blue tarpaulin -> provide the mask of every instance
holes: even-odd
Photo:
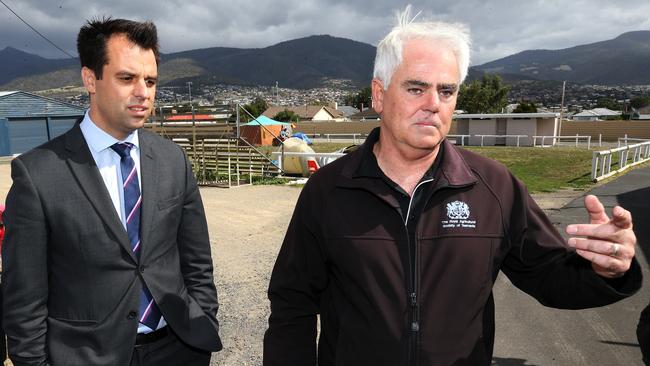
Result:
[[[254,120],[242,125],[246,126],[265,125],[265,126],[270,125],[290,125],[290,123],[283,122],[277,121],[262,115],[261,115]]]

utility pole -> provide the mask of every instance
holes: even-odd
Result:
[[[279,96],[278,85],[278,81],[276,81],[276,86],[275,84],[276,92],[276,105],[279,105]]]
[[[192,102],[191,91],[192,81],[187,81],[189,96],[189,101],[191,110],[192,118],[192,136],[193,134],[192,143],[192,148],[195,155],[196,153],[196,132],[195,119],[195,115],[193,106]]]
[[[561,101],[560,114],[559,121],[558,136],[561,136],[562,123],[563,117],[564,102],[565,96],[565,91],[566,81],[563,82]]]
[[[191,89],[192,83],[193,82],[189,81],[186,83],[188,87],[189,99],[190,106],[192,106],[192,102]]]

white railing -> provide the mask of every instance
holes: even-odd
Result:
[[[320,134],[320,138],[323,139],[323,138],[327,140],[327,142],[332,142],[332,140],[336,141],[337,140],[347,139],[351,138],[354,144],[360,143],[366,140],[367,134],[361,133],[350,133],[348,134]]]
[[[481,138],[481,144],[480,146],[484,147],[484,139],[485,137],[492,138],[516,138],[516,146],[520,148],[520,138],[527,138],[530,136],[526,135],[473,135]]]
[[[644,162],[650,160],[650,140],[642,143],[615,148],[610,150],[596,151],[593,153],[591,179],[596,182],[621,172],[631,167]],[[618,161],[613,160],[614,154],[618,154]],[[618,164],[618,169],[612,170],[615,164]]]
[[[453,139],[455,145],[459,145],[457,144],[459,137],[461,141],[461,146],[465,146],[465,140],[466,138],[469,142],[469,137],[470,139],[471,135],[447,135],[447,139]]]
[[[650,141],[650,139],[636,138],[628,138],[626,133],[625,137],[621,138],[619,137],[617,141],[618,145],[617,144],[618,147],[625,146],[629,145],[629,142],[638,143],[647,142],[645,141]]]
[[[544,147],[548,146],[552,146],[562,141],[562,140],[566,140],[575,141],[575,146],[578,147],[580,140],[584,140],[587,144],[587,149],[591,149],[591,136],[584,136],[576,135],[574,136],[533,136],[533,146],[538,146],[537,144],[538,139],[541,139],[541,143],[539,146]],[[546,145],[545,142],[547,140],[551,140],[551,145]]]

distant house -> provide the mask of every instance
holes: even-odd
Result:
[[[372,121],[376,121],[381,119],[380,115],[373,109],[375,108],[367,108],[362,111],[354,114],[348,117],[352,120]]]
[[[345,106],[339,106],[337,109],[347,118],[359,112],[360,111],[356,108],[352,106],[348,106],[344,105]]]
[[[578,121],[595,121],[602,120],[606,119],[610,117],[621,117],[621,111],[614,111],[607,108],[593,108],[595,109],[585,110],[579,113],[574,114],[572,117],[573,120]]]
[[[327,106],[272,106],[262,113],[263,115],[269,118],[274,118],[279,113],[285,110],[291,111],[298,115],[299,119],[299,122],[318,122],[322,121],[341,122],[345,120],[343,113],[334,108]]]
[[[0,156],[19,154],[27,151],[48,141],[70,129],[78,119],[84,116],[86,109],[49,98],[23,91],[0,91]]]
[[[552,136],[556,134],[558,128],[559,114],[555,113],[505,113],[503,114],[464,114],[454,115],[454,122],[452,135],[472,135],[469,139],[469,145],[481,145],[482,141],[484,146],[497,145],[506,145],[511,146],[516,145],[518,141],[520,146],[534,146],[533,136]],[[494,137],[506,135],[510,137]],[[517,139],[516,135],[522,136]]]

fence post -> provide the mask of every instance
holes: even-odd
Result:
[[[594,152],[592,156],[592,168],[591,177],[592,181],[595,181],[597,177],[598,163],[598,153],[596,152]]]
[[[591,139],[591,135],[588,136],[588,142],[587,140],[588,144],[588,149],[590,149]]]
[[[622,150],[619,155],[619,169],[622,169],[625,165],[627,158],[626,154],[627,150]]]
[[[599,147],[602,147],[602,134],[599,134]]]

